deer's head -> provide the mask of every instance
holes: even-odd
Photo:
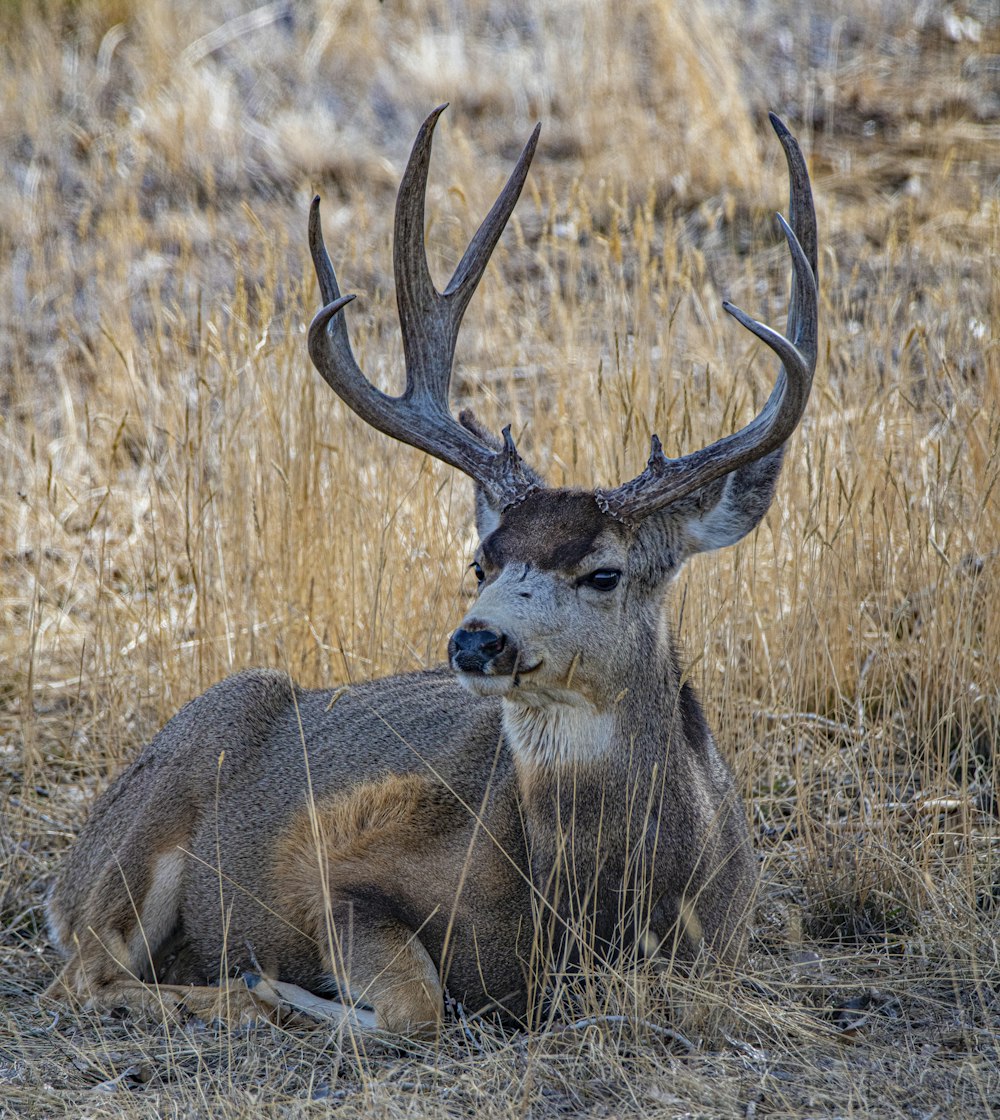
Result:
[[[771,503],[786,441],[799,422],[809,396],[817,356],[816,227],[808,174],[798,144],[776,116],[770,118],[786,156],[790,179],[790,224],[778,216],[792,259],[794,284],[785,336],[725,302],[725,309],[776,353],[782,364],[771,395],[760,413],[744,428],[682,458],[667,459],[655,434],[647,466],[639,476],[615,488],[586,491],[551,488],[522,460],[506,427],[499,439],[484,429],[468,411],[452,416],[447,397],[461,319],[523,186],[539,135],[537,126],[501,194],[474,237],[443,294],[436,290],[428,273],[424,244],[424,199],[433,130],[443,106],[426,119],[415,142],[396,202],[394,264],[406,368],[406,390],[397,399],[383,394],[365,378],[354,358],[340,311],[354,296],[342,296],[323,241],[316,199],[310,217],[310,245],[325,305],[309,328],[309,351],[316,368],[344,401],[370,425],[459,469],[475,481],[479,545],[473,564],[479,584],[479,597],[449,641],[450,663],[465,685],[478,693],[504,696],[528,706],[582,702],[602,710],[612,703],[638,659],[655,657],[665,589],[690,555],[736,543],[759,523]]]

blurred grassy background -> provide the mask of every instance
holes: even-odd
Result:
[[[419,121],[445,100],[426,210],[432,272],[443,284],[537,119],[544,131],[527,189],[465,321],[454,392],[496,428],[511,419],[519,444],[553,483],[604,484],[638,472],[655,429],[672,455],[745,423],[771,388],[769,357],[720,311],[723,296],[780,326],[789,264],[772,215],[784,206],[785,172],[765,111],[783,114],[809,155],[820,222],[822,355],[813,397],[766,524],[741,547],[695,561],[679,580],[674,605],[687,665],[748,797],[766,883],[754,925],[756,998],[692,991],[683,1020],[705,1044],[679,1059],[654,1031],[635,1039],[622,1024],[537,1045],[493,1040],[471,1053],[461,1031],[434,1057],[322,1067],[339,1106],[436,1116],[446,1100],[488,1114],[827,1115],[845,1109],[888,1115],[991,1115],[997,1108],[1000,986],[995,937],[1000,891],[995,757],[1000,739],[1000,354],[1000,15],[990,1],[953,4],[700,0],[395,2],[139,4],[125,0],[0,4],[0,768],[0,1023],[0,1115],[99,1107],[151,1116],[170,1105],[193,1114],[290,1107],[313,1092],[318,1043],[284,1037],[278,1065],[267,1040],[163,1036],[97,1020],[48,1028],[30,1001],[55,966],[42,926],[43,889],[95,791],[180,704],[226,673],[255,663],[282,666],[304,684],[327,684],[436,663],[472,589],[463,574],[473,546],[468,485],[444,467],[363,428],[312,372],[303,331],[319,302],[304,242],[309,197],[321,193],[327,239],[344,288],[360,295],[347,313],[360,364],[384,388],[401,384],[389,242],[395,189]],[[655,1000],[635,987],[632,1011],[647,1023]]]

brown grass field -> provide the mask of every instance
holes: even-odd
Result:
[[[1000,373],[1000,16],[994,0],[953,3],[690,0],[407,0],[240,4],[231,0],[3,0],[0,13],[0,1117],[78,1117],[974,1117],[1000,1115]],[[783,114],[809,156],[820,223],[821,359],[807,416],[792,441],[773,511],[742,546],[695,560],[678,581],[673,606],[686,664],[744,789],[763,872],[745,978],[691,982],[652,973],[597,976],[578,1015],[530,1037],[454,1021],[436,1045],[367,1045],[326,1031],[149,1021],[36,1003],[59,964],[44,927],[44,891],[97,791],[177,707],[229,671],[276,665],[306,685],[333,684],[437,663],[471,592],[471,496],[464,478],[366,429],[321,383],[307,359],[304,330],[319,301],[304,240],[309,197],[322,193],[327,236],[344,288],[361,294],[347,314],[361,365],[386,388],[402,368],[389,253],[394,189],[420,119],[445,100],[427,203],[432,272],[448,275],[536,119],[544,132],[526,191],[465,322],[456,387],[494,427],[511,418],[518,441],[553,483],[601,484],[638,473],[654,429],[674,455],[745,423],[771,387],[770,356],[721,312],[723,296],[780,326],[789,266],[772,214],[784,206],[785,172],[765,111]]]

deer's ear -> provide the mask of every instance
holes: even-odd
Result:
[[[481,541],[493,533],[499,525],[501,512],[490,501],[482,487],[476,485],[475,490],[475,519],[478,536]]]
[[[680,524],[684,558],[702,552],[716,550],[736,543],[757,527],[771,505],[782,464],[784,451],[783,446],[770,454],[723,477],[718,483],[710,485],[694,496],[697,500],[689,505],[685,502],[686,509],[675,512]]]
[[[475,518],[477,531],[481,542],[499,526],[501,510],[492,504],[483,487],[477,484],[475,488]],[[474,435],[483,443],[495,451],[499,451],[502,446],[501,442],[477,420],[471,410],[465,409],[458,414],[461,425]]]
[[[757,527],[771,505],[783,458],[783,447],[707,485],[643,519],[638,526],[639,539],[642,543],[648,573],[655,583],[674,578],[689,558],[697,553],[712,551],[737,543]]]

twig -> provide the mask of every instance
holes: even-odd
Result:
[[[799,723],[811,724],[822,729],[839,733],[843,735],[853,737],[856,733],[854,728],[843,722],[828,718],[815,713],[805,712],[777,712],[761,709],[757,709],[753,714],[754,718],[762,718],[772,722],[784,724]]]
[[[581,1030],[592,1026],[609,1025],[621,1025],[628,1024],[638,1028],[642,1028],[660,1037],[666,1038],[680,1045],[689,1053],[696,1052],[697,1046],[681,1033],[670,1028],[660,1026],[641,1019],[633,1019],[628,1016],[608,1014],[589,1016],[557,1028],[555,1030]]]
[[[864,698],[864,686],[868,675],[875,661],[878,651],[872,649],[866,657],[859,673],[856,690],[855,705],[857,734],[864,737],[866,716]]]
[[[486,1053],[485,1047],[473,1031],[462,1003],[449,996],[445,996],[446,1007],[454,1016],[460,1025],[467,1040],[479,1053]]]
[[[291,8],[287,0],[278,0],[227,21],[189,44],[181,54],[181,63],[188,65],[193,65],[240,37],[261,29],[283,18]]]

